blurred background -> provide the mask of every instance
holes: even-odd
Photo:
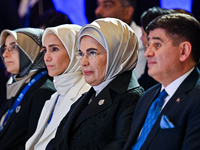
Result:
[[[94,11],[96,7],[96,0],[53,0],[54,6],[55,4],[55,9],[60,11],[68,15],[72,22],[73,23],[81,25],[85,25],[85,24],[89,23],[95,19]],[[200,0],[136,0],[136,9],[134,13],[134,18],[133,18],[138,25],[140,25],[140,20],[139,20],[142,13],[144,11],[151,7],[155,6],[159,6],[163,8],[172,9],[183,9],[194,14],[195,17],[199,20],[200,20],[200,12],[199,8],[200,4]]]

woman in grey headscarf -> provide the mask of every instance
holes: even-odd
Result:
[[[54,84],[57,92],[52,95],[50,100],[47,101],[44,106],[41,114],[39,120],[36,131],[31,138],[27,141],[26,146],[26,150],[44,150],[49,141],[55,136],[58,126],[60,122],[67,113],[74,102],[80,97],[82,93],[84,93],[89,90],[90,86],[86,83],[78,61],[75,56],[75,52],[77,52],[77,39],[78,33],[81,27],[77,25],[72,25],[62,25],[50,28],[47,28],[44,32],[42,40],[45,53],[44,59],[48,70],[49,75],[54,78]]]
[[[76,57],[80,59],[80,63],[86,82],[93,87],[84,95],[77,100],[72,106],[69,112],[62,121],[58,129],[56,136],[47,146],[46,150],[55,149],[65,149],[70,150],[75,149],[79,150],[110,149],[122,149],[129,134],[133,112],[138,100],[143,93],[143,88],[138,84],[137,79],[133,70],[135,68],[137,61],[138,45],[138,41],[132,29],[126,24],[118,19],[110,18],[103,19],[99,19],[83,27],[80,31],[78,37],[78,43],[79,51]]]
[[[1,45],[1,56],[7,70],[11,75],[11,76],[7,83],[7,99],[0,109],[0,150],[17,149],[24,149],[26,140],[33,134],[36,128],[38,119],[45,101],[49,99],[51,95],[55,92],[55,89],[52,82],[49,78],[43,59],[44,53],[40,50],[42,50],[42,44],[41,40],[43,32],[43,29],[27,28],[21,28],[13,31],[9,30],[3,30],[1,34],[0,47]]]

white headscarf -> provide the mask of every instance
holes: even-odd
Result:
[[[75,52],[77,52],[77,39],[78,33],[82,26],[70,24],[66,24],[64,25],[60,25],[58,26],[45,29],[42,39],[43,46],[45,37],[49,34],[54,34],[57,36],[64,46],[69,56],[70,60],[70,62],[68,66],[64,72],[60,75],[56,76],[54,76],[54,83],[55,87],[60,95],[63,96],[67,93],[70,88],[73,87],[76,82],[79,81],[82,76],[83,76],[80,68],[79,61],[76,59]]]
[[[82,37],[86,35],[90,36],[99,42],[104,48],[107,52],[107,63],[106,74],[104,78],[103,82],[105,82],[114,78],[120,74],[126,71],[134,69],[137,63],[138,55],[138,48],[139,50],[138,40],[134,32],[129,25],[118,19],[114,18],[104,18],[102,19],[98,19],[94,21],[90,24],[86,25],[80,30],[77,43],[78,43],[78,48],[80,48],[80,41]]]
[[[63,72],[63,74],[68,73],[75,72],[80,69],[79,61],[77,61],[75,54],[75,52],[79,51],[77,49],[77,37],[78,33],[81,28],[82,27],[78,25],[68,24],[64,24],[66,25],[61,25],[54,27],[52,27],[45,29],[42,39],[42,44],[44,44],[44,40],[46,36],[46,35],[51,34],[55,34],[60,40],[64,46],[67,51],[68,54],[70,59],[70,64],[69,64],[67,69]]]

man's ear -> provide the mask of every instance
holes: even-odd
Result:
[[[125,22],[130,22],[130,24],[132,20],[132,16],[134,12],[134,8],[131,6],[127,6],[126,8],[125,6],[124,14],[124,18]]]
[[[183,62],[187,59],[189,58],[187,57],[190,57],[192,50],[192,46],[190,42],[186,41],[184,42],[183,42],[179,45],[180,47],[180,61]]]

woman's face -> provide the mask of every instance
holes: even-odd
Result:
[[[4,51],[2,56],[3,56],[6,67],[8,72],[14,74],[18,74],[19,72],[19,54],[17,44],[14,39],[11,35],[8,35],[6,38],[5,42],[5,46],[3,51]]]
[[[55,34],[47,34],[44,40],[44,53],[45,51],[44,60],[47,67],[49,76],[54,77],[52,76],[57,76],[63,73],[67,68],[70,62],[70,59],[68,54],[67,51],[62,43]]]
[[[80,60],[81,69],[82,69],[86,82],[92,86],[96,86],[100,84],[103,80],[105,76],[106,72],[107,60],[107,55],[106,51],[96,40],[89,36],[83,36],[81,39],[80,44],[80,48],[79,53],[85,54],[84,55]],[[89,57],[85,55],[87,54],[90,54],[94,56]],[[96,58],[95,56],[96,53]]]

